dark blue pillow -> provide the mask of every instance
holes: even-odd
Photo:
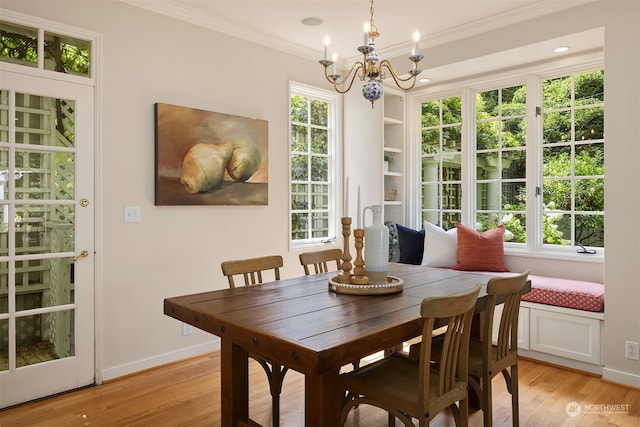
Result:
[[[396,225],[398,236],[400,255],[399,262],[409,264],[420,265],[423,257],[425,232],[425,229],[416,230],[397,224]]]

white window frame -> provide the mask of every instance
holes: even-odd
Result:
[[[585,260],[585,255],[576,253],[576,246],[562,246],[544,245],[541,238],[542,210],[541,199],[536,198],[536,187],[542,187],[542,145],[540,141],[542,129],[542,118],[535,115],[535,108],[542,103],[542,81],[545,79],[605,68],[603,52],[592,52],[574,57],[569,65],[566,60],[551,61],[546,63],[526,66],[517,69],[482,77],[473,77],[439,85],[431,85],[413,93],[409,100],[409,125],[408,193],[415,202],[408,215],[409,225],[421,229],[421,204],[420,200],[421,172],[421,103],[452,96],[462,96],[462,176],[463,194],[461,219],[464,224],[471,224],[475,215],[475,174],[469,172],[475,171],[475,94],[482,91],[522,84],[527,86],[527,145],[526,149],[527,165],[527,205],[526,209],[527,223],[527,244],[505,242],[505,253],[509,255],[519,255],[544,258]],[[605,248],[598,248],[596,255],[589,255],[589,261],[603,262]]]
[[[342,107],[339,94],[335,92],[321,89],[293,81],[289,81],[288,112],[288,151],[289,155],[288,172],[288,238],[291,249],[325,245],[336,240],[341,231],[339,220],[339,209],[341,205],[340,197],[342,189],[340,172],[342,163]],[[328,180],[329,184],[328,217],[328,237],[314,238],[295,240],[292,239],[291,176],[291,99],[293,95],[300,95],[325,101],[329,104],[328,121],[328,151],[329,163]]]

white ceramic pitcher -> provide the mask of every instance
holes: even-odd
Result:
[[[387,279],[389,252],[389,232],[388,227],[384,225],[382,217],[383,208],[380,204],[364,207],[362,215],[364,225],[366,222],[366,212],[369,210],[372,214],[372,224],[364,227],[365,232],[364,237],[364,257],[366,274],[371,284],[387,283]]]

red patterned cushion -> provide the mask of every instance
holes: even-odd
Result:
[[[526,301],[564,307],[587,311],[600,312],[604,311],[604,285],[599,283],[539,276],[529,275],[531,282],[531,292],[527,293],[522,296],[522,301]]]
[[[477,271],[508,272],[504,265],[504,245],[503,241],[504,231],[504,225],[499,226],[481,233],[458,222],[456,223],[457,233],[457,261],[453,268],[454,270]]]

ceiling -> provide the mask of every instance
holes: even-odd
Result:
[[[252,0],[121,0],[127,3],[180,19],[265,46],[313,60],[322,59],[324,37],[330,36],[329,54],[335,51],[340,59],[349,62],[361,58],[356,48],[363,43],[363,24],[369,21],[370,5],[369,0],[290,0],[286,1]],[[408,55],[412,47],[412,36],[415,31],[420,32],[420,48],[422,49],[556,12],[583,4],[594,0],[376,0],[374,4],[374,21],[379,33],[376,49],[381,59]],[[482,64],[473,64],[475,71],[483,72],[483,65],[487,70],[515,66],[524,61],[530,62],[543,60],[555,55],[551,50],[560,44],[571,46],[570,53],[602,47],[602,32],[595,31],[522,48],[481,60]],[[430,69],[427,62],[423,61],[420,66],[425,70],[424,75],[437,82],[441,77],[438,69]],[[313,26],[302,24],[303,18],[319,18],[321,24]],[[454,77],[449,69],[446,74],[447,79]]]

